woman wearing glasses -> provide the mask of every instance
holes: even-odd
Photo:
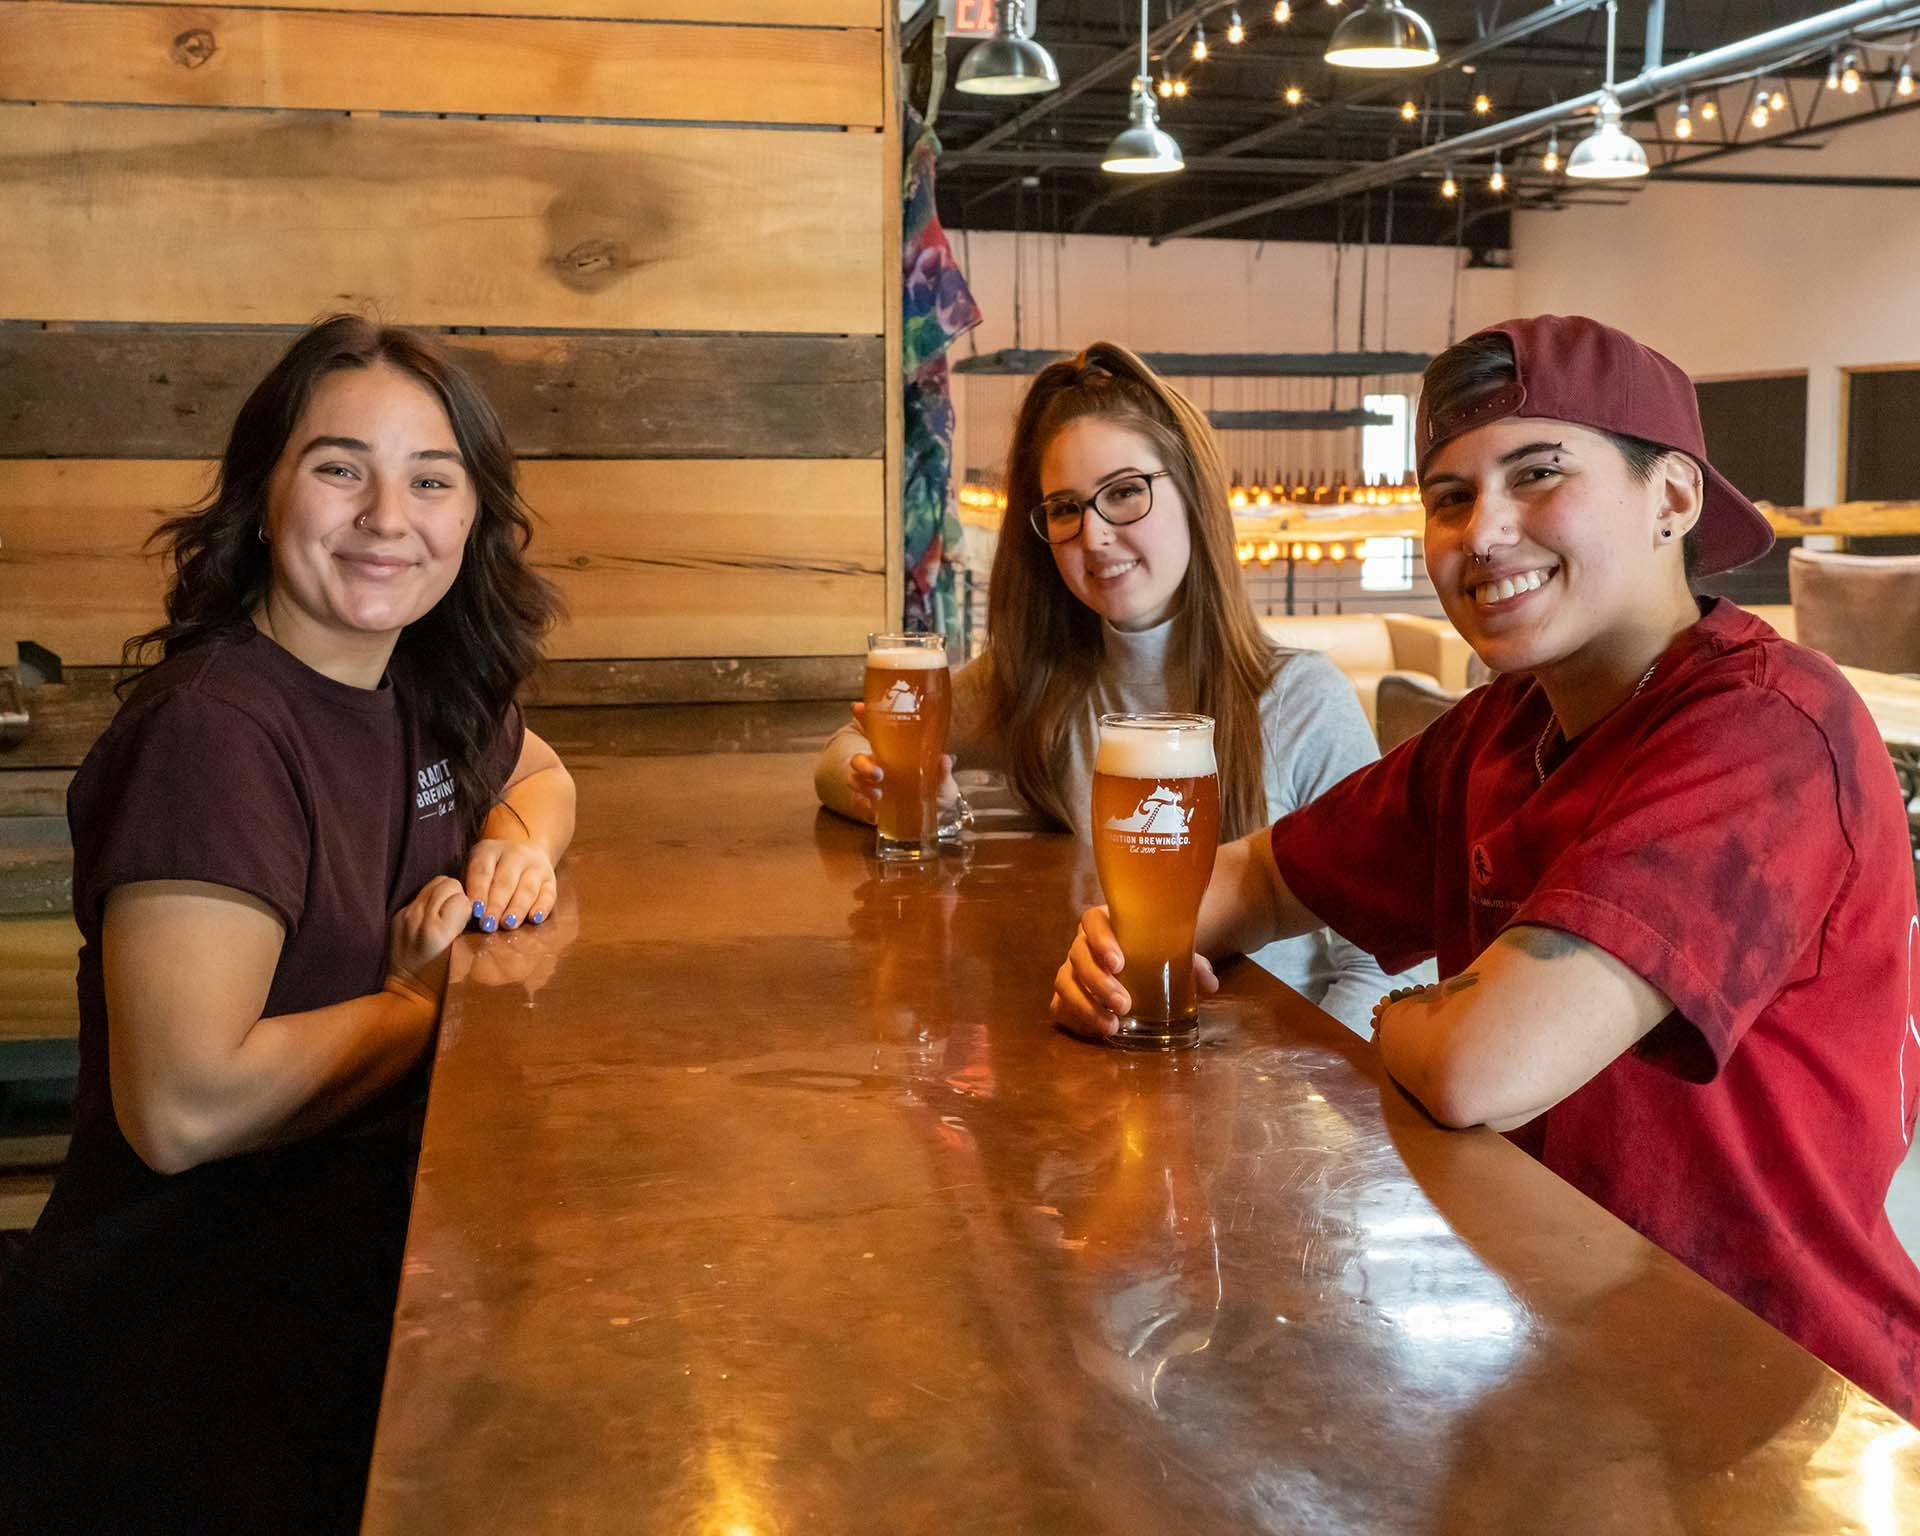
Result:
[[[1090,840],[1090,787],[1098,718],[1105,711],[1191,710],[1214,717],[1224,842],[1305,803],[1377,756],[1376,744],[1352,688],[1319,653],[1278,649],[1265,638],[1248,601],[1236,561],[1224,470],[1213,432],[1200,412],[1124,347],[1103,341],[1040,372],[1027,393],[1014,429],[1007,479],[1008,519],[993,566],[986,649],[955,675],[951,745],[962,766],[1002,768],[1015,792],[1036,812]],[[1264,949],[1256,959],[1335,1016],[1362,1031],[1388,982],[1370,957],[1324,930]],[[885,782],[857,722],[828,741],[816,769],[821,802],[841,814],[871,822]]]

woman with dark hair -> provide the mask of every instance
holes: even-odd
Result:
[[[1443,1125],[1495,1127],[1572,1184],[1901,1414],[1920,1414],[1920,1274],[1886,1219],[1886,1193],[1912,1141],[1920,1098],[1916,897],[1902,796],[1872,717],[1838,669],[1725,600],[1698,597],[1688,580],[1757,560],[1774,538],[1763,514],[1708,463],[1693,384],[1673,362],[1614,329],[1577,315],[1507,321],[1448,349],[1427,370],[1417,430],[1427,567],[1450,619],[1497,675],[1417,736],[1308,807],[1221,849],[1201,915],[1200,950],[1221,955],[1328,923],[1392,967],[1435,955],[1443,982],[1382,1000],[1376,1037],[1384,1068]],[[1071,1028],[1102,1035],[1125,1000],[1111,924],[1090,909],[1056,979],[1054,1011]]]
[[[1204,415],[1125,347],[1098,341],[1077,356],[1043,368],[1027,391],[1013,431],[1006,485],[1008,510],[993,566],[986,649],[955,677],[951,741],[964,763],[1003,767],[1014,792],[1039,815],[1091,839],[1090,786],[1099,715],[1109,711],[1196,711],[1214,717],[1224,837],[1237,837],[1308,801],[1379,754],[1353,688],[1323,655],[1273,646],[1256,619],[1241,578],[1218,443]],[[1368,956],[1324,931],[1289,938],[1257,956],[1263,965],[1351,1026],[1362,1029],[1387,980]],[[816,767],[816,790],[829,809],[870,822],[885,782],[856,723],[831,738]]]
[[[71,1151],[43,1216],[0,1291],[0,1529],[339,1532],[357,1525],[409,1206],[412,1135],[452,943],[471,920],[488,933],[545,920],[573,822],[574,786],[554,752],[524,727],[514,700],[557,609],[553,590],[525,561],[530,526],[501,424],[472,381],[423,336],[337,315],[304,332],[241,407],[211,496],[155,533],[172,558],[165,624],[128,644],[129,661],[158,650],[75,778],[69,796],[80,951],[81,1070]]]

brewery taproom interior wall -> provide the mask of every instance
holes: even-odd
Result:
[[[157,621],[161,571],[139,551],[158,514],[198,496],[240,400],[300,325],[343,307],[442,332],[502,407],[539,523],[537,557],[570,604],[539,693],[547,703],[851,692],[868,632],[899,608],[896,472],[899,167],[892,0],[418,0],[387,14],[376,0],[325,9],[0,0],[0,480],[0,666],[24,638],[56,652],[78,680],[118,660],[122,640]],[[75,741],[34,750],[73,760]]]

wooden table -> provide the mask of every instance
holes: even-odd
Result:
[[[583,827],[557,913],[542,930],[463,945],[445,1013],[365,1524],[367,1532],[786,1532],[1764,1533],[1920,1530],[1920,1434],[1494,1135],[1440,1131],[1383,1079],[1367,1045],[1252,966],[1233,969],[1194,1052],[1141,1058],[1070,1040],[1043,1023],[1050,978],[1093,877],[1076,844],[989,819],[971,849],[927,869],[883,869],[867,857],[868,833],[813,809],[809,756],[767,708],[662,715],[635,731],[594,726],[597,746],[677,755],[578,755]]]

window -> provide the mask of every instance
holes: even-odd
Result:
[[[1804,500],[1807,405],[1807,376],[1804,372],[1786,375],[1702,381],[1696,387],[1708,457],[1713,466],[1745,494],[1781,506],[1796,506]]]
[[[1362,591],[1377,592],[1407,592],[1413,588],[1413,539],[1404,536],[1368,537],[1360,545],[1360,583]]]
[[[1369,483],[1400,483],[1413,465],[1409,424],[1409,397],[1404,394],[1371,394],[1364,397],[1364,408],[1369,412],[1391,417],[1391,425],[1367,426],[1362,429],[1362,477]]]
[[[1846,373],[1846,423],[1845,500],[1906,500],[1920,498],[1920,438],[1912,429],[1920,408],[1920,369],[1864,369]]]

